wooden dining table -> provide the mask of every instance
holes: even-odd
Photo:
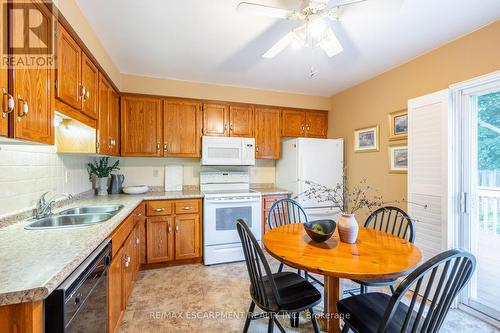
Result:
[[[335,333],[340,332],[340,317],[336,309],[336,304],[341,298],[340,279],[371,280],[397,278],[408,274],[413,268],[419,264],[422,258],[421,252],[416,246],[405,240],[384,232],[366,228],[360,228],[356,244],[351,244],[340,242],[337,230],[330,239],[322,243],[316,243],[308,236],[302,224],[290,224],[275,228],[265,233],[263,240],[264,247],[270,255],[289,266],[310,272],[324,275],[324,315],[328,333]]]

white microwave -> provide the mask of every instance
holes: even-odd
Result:
[[[214,136],[202,136],[202,156],[201,165],[240,165],[244,166],[255,165],[255,138],[218,137]]]

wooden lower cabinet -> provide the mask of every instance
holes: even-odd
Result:
[[[147,243],[147,263],[150,264],[172,261],[174,258],[174,245],[173,222],[173,216],[159,216],[157,217],[148,217],[146,221]]]
[[[147,209],[146,232],[147,264],[170,263],[185,260],[201,259],[202,255],[201,235],[202,231],[201,219],[202,213],[202,203],[200,199],[192,200],[169,200],[149,201],[146,205]]]
[[[201,235],[200,220],[200,216],[197,214],[176,215],[175,224],[175,260],[191,259],[200,257],[200,239]]]

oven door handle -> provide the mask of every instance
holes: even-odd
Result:
[[[238,203],[247,203],[260,202],[261,199],[260,198],[257,198],[253,199],[237,199],[221,200],[205,199],[206,203],[215,204],[219,204]]]

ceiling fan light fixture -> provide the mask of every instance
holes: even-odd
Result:
[[[318,46],[326,53],[328,57],[332,57],[342,52],[343,51],[343,47],[342,46],[335,35],[331,29],[328,29],[324,38],[319,41]]]
[[[312,38],[317,39],[321,38],[324,34],[327,27],[326,23],[325,22],[322,18],[317,15],[311,15],[307,24],[308,24],[308,33]]]

